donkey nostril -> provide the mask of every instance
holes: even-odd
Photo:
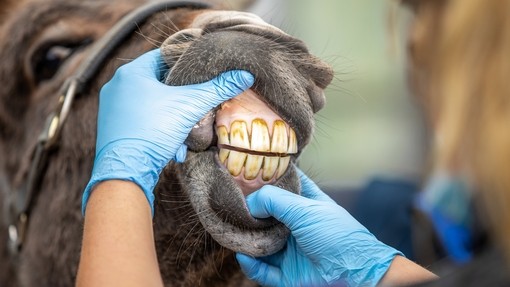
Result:
[[[281,177],[287,169],[290,162],[290,155],[298,153],[296,133],[261,100],[257,98],[254,92],[249,90],[223,105],[216,115],[216,132],[218,137],[219,157],[220,162],[224,165],[235,179],[245,194],[249,194],[263,185]]]

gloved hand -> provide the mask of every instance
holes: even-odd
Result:
[[[272,255],[260,258],[255,258],[242,254],[237,253],[237,259],[244,273],[251,279],[264,286],[375,286],[387,271],[394,257],[402,254],[393,248],[386,245],[378,240],[343,208],[336,204],[330,197],[325,194],[305,175],[299,170],[302,185],[303,197],[289,192],[274,186],[267,185],[247,197],[247,203],[252,215],[259,218],[274,217],[283,223],[290,229],[291,233],[284,249]]]
[[[118,69],[112,79],[104,85],[100,92],[100,97],[97,127],[96,155],[91,178],[85,189],[82,200],[82,212],[84,213],[91,190],[98,182],[109,179],[129,180],[138,184],[144,192],[152,208],[154,198],[153,191],[163,167],[171,160],[184,161],[186,154],[186,147],[183,143],[194,125],[216,106],[248,89],[253,84],[254,78],[250,73],[243,71],[229,71],[205,83],[186,86],[167,86],[160,82],[162,74],[167,68],[161,57],[159,48],[145,54]]]

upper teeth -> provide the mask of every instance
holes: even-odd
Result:
[[[232,122],[229,129],[223,125],[216,127],[219,148],[219,158],[233,176],[239,176],[244,169],[244,179],[256,179],[262,169],[261,176],[264,181],[268,181],[275,177],[278,178],[286,171],[291,158],[287,155],[297,153],[297,141],[295,133],[292,128],[288,127],[282,120],[276,120],[273,124],[273,129],[271,134],[267,124],[263,119],[254,119],[251,123],[251,130],[246,122],[237,120]],[[256,151],[250,154],[250,151]]]

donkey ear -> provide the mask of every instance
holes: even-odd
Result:
[[[258,0],[211,0],[210,2],[214,5],[215,5],[219,8],[230,10],[246,11],[250,6],[254,4]]]

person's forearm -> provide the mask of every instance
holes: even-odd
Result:
[[[110,180],[98,184],[91,196],[86,210],[85,219],[83,243],[77,281],[77,286],[163,286],[156,256],[153,236],[151,208],[147,200],[139,186],[131,182],[126,181]]]
[[[433,280],[438,278],[436,275],[426,269],[402,256],[396,256],[393,260],[388,270],[384,276],[379,283],[378,286],[382,287],[387,286],[406,286],[412,284]]]

